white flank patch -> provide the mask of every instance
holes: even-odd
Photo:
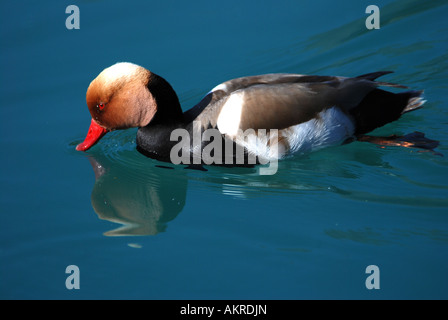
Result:
[[[217,121],[217,126],[221,133],[226,134],[233,137],[237,134],[240,124],[242,112],[244,101],[244,91],[239,91],[241,92],[231,94],[223,106],[219,114]]]
[[[319,113],[319,117],[308,121],[304,123],[290,127],[285,132],[290,149],[288,153],[293,154],[297,153],[302,154],[314,151],[331,146],[339,145],[354,134],[355,128],[353,121],[337,107],[333,107]]]

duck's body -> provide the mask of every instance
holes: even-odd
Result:
[[[77,150],[88,150],[108,131],[133,127],[139,127],[137,135],[137,149],[145,155],[163,161],[173,162],[173,156],[177,157],[183,131],[190,136],[188,148],[179,150],[189,153],[188,159],[202,159],[205,150],[210,152],[211,140],[213,144],[212,159],[223,159],[209,164],[247,165],[248,155],[256,155],[258,160],[280,159],[291,154],[302,154],[349,141],[397,119],[404,113],[420,108],[424,102],[421,97],[422,91],[408,91],[396,94],[377,88],[378,86],[403,87],[399,85],[374,81],[378,77],[390,72],[377,72],[353,78],[303,75],[295,74],[272,74],[239,78],[225,82],[215,87],[193,108],[183,113],[177,95],[167,81],[142,67],[128,63],[118,63],[106,69],[91,83],[87,92],[87,102],[92,118],[91,128],[84,142],[77,146]],[[237,153],[238,147],[245,149],[245,159],[243,164]],[[219,143],[223,148],[219,158],[216,154]],[[207,130],[214,139],[202,137]]]

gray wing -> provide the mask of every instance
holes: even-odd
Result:
[[[399,86],[394,84],[374,82],[374,79],[389,72],[377,72],[353,78],[326,76],[315,76],[292,74],[272,74],[239,78],[222,83],[209,92],[200,103],[185,113],[189,118],[201,121],[203,127],[219,127],[218,122],[229,121],[237,122],[238,128],[244,130],[251,128],[255,130],[260,129],[281,129],[305,122],[315,117],[322,111],[331,107],[336,106],[347,112],[358,105],[365,96],[379,85]],[[223,119],[225,114],[228,119]]]

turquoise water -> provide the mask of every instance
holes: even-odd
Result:
[[[79,1],[80,29],[68,30],[65,25],[67,1],[0,3],[1,122],[0,263],[0,299],[448,299],[448,110],[446,100],[448,69],[448,3],[444,1],[224,1]],[[75,151],[75,146],[84,139],[91,119],[84,100],[88,84],[102,69],[120,60],[140,64],[168,79],[177,92],[184,110],[194,105],[207,92],[222,81],[241,76],[275,72],[352,76],[380,70],[394,70],[383,80],[405,84],[414,89],[425,89],[426,107],[373,132],[378,135],[404,134],[419,130],[441,143],[437,154],[404,148],[384,148],[357,142],[282,161],[275,176],[262,176],[254,169],[209,168],[208,172],[187,170],[179,166],[159,167],[164,164],[144,157],[135,150],[135,129],[111,133],[87,153]],[[367,30],[365,8],[371,3],[380,7],[380,30]],[[366,289],[366,269],[370,264],[379,267],[380,289]],[[68,290],[66,284],[68,265],[78,265],[80,289]]]

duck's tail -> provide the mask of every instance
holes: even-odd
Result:
[[[356,124],[356,135],[365,134],[389,123],[397,120],[405,113],[420,109],[426,101],[423,98],[423,91],[411,90],[399,93],[394,93],[377,88],[366,95],[359,105],[352,109],[350,112],[354,119]],[[396,86],[393,84],[389,84],[389,86]]]
[[[396,146],[422,149],[426,151],[432,151],[434,154],[443,155],[433,150],[439,145],[439,141],[426,138],[424,133],[419,132],[415,132],[401,136],[395,135],[384,137],[371,136],[365,134],[371,131],[386,124],[396,120],[406,113],[422,108],[426,101],[423,97],[423,90],[411,90],[399,93],[394,93],[376,88],[368,94],[364,98],[359,105],[350,111],[355,120],[356,126],[356,133],[358,141],[363,141],[373,143],[383,147],[390,146]],[[381,71],[358,76],[357,78],[373,81],[378,86],[384,86],[398,88],[406,88],[408,87],[393,83],[375,81],[379,77],[392,72],[388,71]]]

